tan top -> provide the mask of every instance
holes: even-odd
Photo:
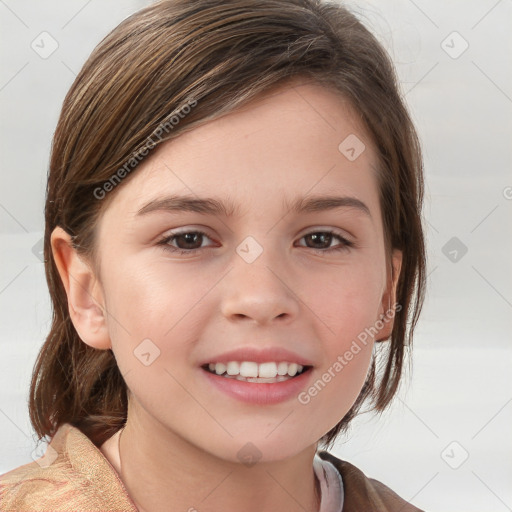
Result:
[[[69,424],[64,424],[59,428],[42,458],[8,472],[0,477],[0,510],[3,512],[38,511],[64,512],[75,511],[100,512],[113,511],[137,512],[137,508],[131,499],[116,471],[103,454],[81,431]],[[368,478],[354,466],[347,462],[338,459],[326,451],[321,451],[317,454],[324,460],[331,462],[339,471],[343,481],[344,493],[343,512],[422,512],[406,502],[380,482]]]

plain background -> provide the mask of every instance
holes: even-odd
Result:
[[[511,163],[512,107],[511,37],[512,4],[510,0],[449,1],[397,0],[348,2],[389,51],[397,67],[403,91],[417,125],[424,148],[427,186],[424,216],[428,242],[429,265],[428,296],[416,334],[412,375],[389,411],[379,418],[367,415],[357,419],[348,439],[339,441],[333,451],[422,508],[439,511],[512,511],[512,435],[511,337],[512,279],[511,271],[512,183]],[[123,2],[71,0],[64,1],[0,0],[1,41],[0,52],[1,157],[0,226],[1,253],[0,278],[0,432],[1,438],[0,473],[30,461],[36,443],[28,418],[26,401],[32,365],[50,325],[50,307],[40,250],[46,177],[51,139],[65,94],[91,50],[119,21],[150,2],[133,0]],[[40,55],[53,47],[59,45],[51,55]]]

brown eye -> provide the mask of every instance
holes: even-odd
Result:
[[[196,232],[187,233],[176,235],[173,237],[179,249],[196,249],[202,246],[203,234]]]
[[[328,248],[330,245],[333,238],[333,235],[330,233],[318,232],[320,233],[313,233],[305,236],[304,239],[311,241],[315,246],[311,248]]]
[[[346,239],[338,233],[331,231],[318,231],[307,234],[300,239],[305,240],[306,244],[299,244],[299,246],[309,248],[322,253],[328,253],[332,251],[346,250],[354,246],[354,243]],[[332,242],[338,240],[338,244],[332,245]]]
[[[157,244],[169,252],[178,252],[185,255],[193,253],[214,244],[202,245],[205,239],[211,240],[207,234],[201,231],[184,231],[180,233],[175,233],[165,237]]]

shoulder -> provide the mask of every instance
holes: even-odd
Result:
[[[344,492],[344,501],[343,512],[354,512],[362,510],[366,512],[422,512],[421,510],[404,500],[393,491],[379,481],[367,477],[363,472],[353,465],[348,462],[339,459],[327,451],[319,451],[318,454],[322,459],[332,463],[337,469],[342,477]]]
[[[27,510],[38,511],[51,510],[56,512],[74,510],[103,511],[125,511],[136,512],[136,508],[131,501],[115,471],[94,444],[81,432],[67,423],[61,426],[48,446],[43,457],[34,462],[26,464],[0,476],[0,511],[5,512]]]

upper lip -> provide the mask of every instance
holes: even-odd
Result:
[[[240,362],[247,361],[259,363],[272,362],[283,362],[296,363],[305,366],[312,366],[312,362],[305,358],[289,350],[283,348],[275,347],[264,349],[257,349],[250,347],[246,347],[237,349],[214,356],[212,356],[200,363],[200,367],[211,363],[226,363],[232,361],[238,361]]]

